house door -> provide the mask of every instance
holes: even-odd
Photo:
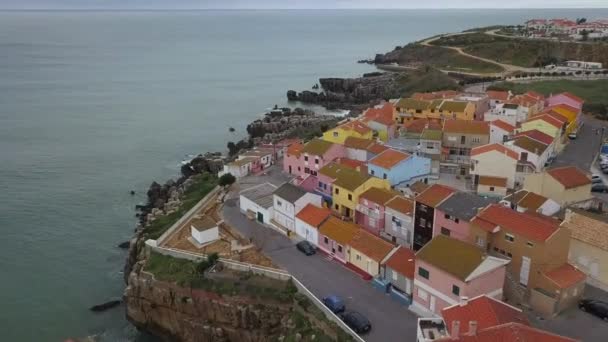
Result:
[[[430,295],[430,312],[431,310],[434,314],[436,307],[436,298],[432,295]]]
[[[289,165],[289,174],[292,174],[292,167],[293,166]]]
[[[530,262],[531,262],[530,258],[523,256],[522,258],[522,262],[520,270],[520,284],[526,286],[528,285],[528,281],[530,269]]]
[[[258,221],[263,223],[264,221],[264,217],[263,213],[259,212],[257,214],[257,219]]]
[[[345,210],[345,215],[346,217],[350,217],[351,215],[351,213],[350,208],[346,207]]]

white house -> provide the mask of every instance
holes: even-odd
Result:
[[[273,216],[273,192],[278,188],[270,183],[263,183],[240,192],[240,211],[245,214],[251,219],[265,224],[269,224]]]
[[[507,179],[507,188],[514,188],[516,180],[516,170],[519,156],[517,152],[503,145],[495,143],[476,147],[471,150],[471,165],[470,174],[475,175],[475,184],[479,184],[479,177],[483,176],[494,177],[501,177]]]
[[[221,176],[225,174],[230,173],[238,179],[246,176],[250,173],[252,168],[252,164],[255,160],[255,158],[249,157],[245,157],[226,164],[224,165],[223,170],[218,173],[218,176]]]
[[[525,117],[523,112],[519,105],[515,104],[507,103],[496,104],[496,107],[487,112],[484,116],[484,121],[494,121],[499,119],[506,122],[511,125],[515,126],[517,122],[525,121]]]
[[[195,218],[190,222],[191,230],[191,236],[197,243],[203,245],[215,241],[219,239],[219,231],[217,223],[209,217],[205,216],[200,218]]]
[[[318,207],[312,204],[307,204],[296,216],[295,224],[296,226],[296,234],[316,246],[318,245],[318,229],[323,222],[331,215],[330,209]]]
[[[295,220],[296,214],[300,212],[307,204],[312,204],[318,207],[322,207],[322,198],[320,195],[309,193],[302,189],[290,183],[285,183],[282,186],[275,190],[273,197],[273,223],[280,228],[284,228],[293,232],[295,231]]]
[[[490,144],[496,143],[501,144],[508,140],[509,136],[512,135],[516,127],[512,125],[507,122],[500,119],[498,119],[490,122]]]
[[[520,163],[523,162],[531,163],[535,168],[535,172],[541,172],[544,168],[545,164],[550,156],[550,150],[548,145],[527,136],[520,136],[504,144],[520,155],[519,156]]]

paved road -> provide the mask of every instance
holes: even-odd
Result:
[[[347,309],[352,309],[362,313],[371,321],[373,328],[369,334],[362,336],[365,340],[370,342],[415,341],[417,317],[403,306],[392,300],[386,295],[376,290],[367,282],[355,273],[340,265],[335,261],[329,261],[324,255],[320,254],[308,257],[297,251],[293,242],[280,233],[249,220],[239,212],[237,200],[233,198],[226,201],[223,211],[224,218],[226,222],[247,237],[253,239],[255,244],[262,247],[263,251],[279,266],[298,278],[301,282],[319,298],[332,294],[337,294],[345,299]]]

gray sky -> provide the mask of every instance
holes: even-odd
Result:
[[[155,9],[235,9],[242,8],[253,9],[292,8],[296,9],[305,8],[601,8],[608,8],[608,0],[468,0],[427,0],[423,1],[417,0],[0,0],[0,9],[63,9],[70,8],[77,9],[112,8]]]

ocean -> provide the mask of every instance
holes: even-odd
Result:
[[[496,24],[516,24],[533,17],[608,17],[608,10],[444,10],[208,11],[60,11],[0,12],[0,290],[2,341],[61,341],[71,337],[97,336],[100,341],[129,341],[145,339],[126,322],[122,308],[98,314],[87,311],[89,306],[122,296],[122,267],[126,253],[115,246],[131,237],[135,226],[134,205],[145,200],[145,192],[152,181],[163,181],[178,174],[181,160],[188,155],[206,151],[225,150],[226,142],[244,137],[246,124],[274,105],[285,106],[287,89],[307,90],[321,77],[358,76],[374,68],[355,61],[434,34]],[[229,126],[237,129],[234,134],[228,132]]]

